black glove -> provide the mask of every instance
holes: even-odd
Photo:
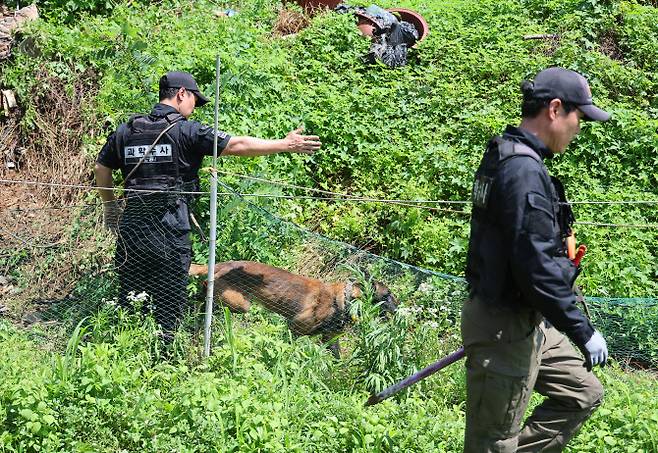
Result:
[[[118,229],[119,219],[122,211],[116,199],[111,201],[105,202],[103,204],[103,223],[105,228],[116,234]]]

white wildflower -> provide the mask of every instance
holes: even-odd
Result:
[[[422,293],[427,293],[431,291],[432,289],[432,285],[427,282],[423,282],[418,286],[417,290]]]

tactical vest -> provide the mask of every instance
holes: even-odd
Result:
[[[121,163],[127,189],[152,190],[156,193],[127,192],[127,203],[122,222],[124,226],[142,224],[149,227],[158,224],[179,232],[190,231],[189,212],[189,197],[176,192],[195,190],[197,181],[185,181],[189,168],[185,160],[181,158],[182,146],[180,123],[185,118],[175,111],[163,117],[154,119],[148,115],[136,115],[130,118],[128,122],[120,127],[116,135],[116,152]]]
[[[498,218],[491,207],[490,198],[494,181],[502,165],[510,159],[522,157],[535,159],[545,170],[543,162],[538,153],[528,146],[521,143],[504,140],[500,136],[491,140],[475,176],[472,193],[472,209],[471,232],[468,255],[467,275],[472,291],[478,292],[486,300],[502,296],[508,299],[520,299],[520,293],[504,294],[506,290],[515,287],[508,272],[509,251],[512,245],[504,243],[502,224],[506,220]],[[545,193],[550,195],[550,206],[541,207],[552,211],[552,217],[557,223],[554,233],[555,249],[553,255],[561,262],[566,255],[566,238],[571,232],[571,226],[575,220],[570,207],[566,202],[563,186],[557,178],[550,177],[551,182],[544,187]],[[560,263],[560,267],[564,268],[565,278],[573,279],[570,263]]]
[[[185,119],[183,116],[176,112],[154,120],[148,115],[133,115],[126,124],[121,127],[117,133],[116,148],[124,176],[127,177],[124,186],[128,189],[170,190],[180,189],[183,183],[182,170],[180,126],[176,124]],[[159,138],[158,142],[153,145],[162,132],[174,125]]]
[[[480,165],[475,175],[472,192],[473,213],[473,217],[486,221],[495,222],[490,211],[489,199],[494,180],[500,168],[504,162],[512,158],[523,156],[527,156],[535,160],[543,167],[544,165],[542,160],[537,153],[529,147],[521,143],[504,140],[500,137],[496,137],[489,142],[487,149]],[[549,187],[545,187],[546,193],[552,193],[553,189]]]
[[[473,216],[486,220],[492,220],[488,208],[488,200],[494,179],[501,165],[509,159],[521,156],[527,156],[532,158],[545,168],[542,160],[536,152],[528,146],[520,143],[504,140],[500,137],[496,137],[490,142],[482,163],[475,176],[472,193],[473,211]],[[572,210],[566,199],[564,187],[560,180],[553,176],[549,176],[552,185],[545,187],[545,192],[551,194],[553,215],[557,220],[561,236],[563,240],[571,234],[575,218]]]

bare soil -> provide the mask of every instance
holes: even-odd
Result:
[[[10,310],[12,317],[20,319],[34,314],[44,300],[58,300],[67,297],[81,276],[88,272],[90,260],[94,262],[94,270],[108,261],[107,247],[112,241],[106,234],[92,230],[99,227],[100,211],[96,206],[87,206],[92,185],[93,156],[85,151],[85,143],[93,141],[98,130],[94,107],[94,99],[97,93],[96,75],[89,70],[75,75],[73,82],[66,82],[43,69],[36,74],[37,80],[29,96],[30,105],[22,104],[8,116],[0,116],[0,179],[14,182],[0,181],[0,293],[3,299],[2,316]],[[32,122],[29,126],[21,123],[24,111],[29,108]],[[68,185],[68,187],[57,187],[34,183],[55,183]]]

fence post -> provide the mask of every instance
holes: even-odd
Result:
[[[220,58],[217,54],[216,61],[215,107],[214,110],[214,139],[211,178],[210,211],[210,230],[207,287],[205,314],[204,343],[204,357],[210,356],[211,326],[213,310],[214,284],[215,251],[216,241],[217,205],[217,158],[218,136],[219,97],[220,75]]]

